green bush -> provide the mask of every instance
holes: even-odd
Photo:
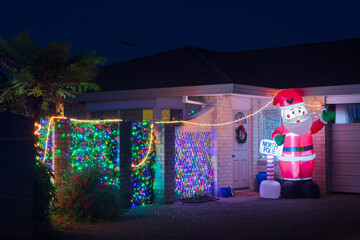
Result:
[[[98,221],[117,217],[122,212],[121,197],[120,189],[118,184],[108,184],[105,180],[109,173],[103,171],[102,167],[93,165],[81,168],[84,170],[78,171],[71,169],[62,176],[56,185],[56,191],[57,201],[55,207],[56,213],[69,220],[78,221]]]
[[[51,225],[50,209],[50,205],[55,195],[55,189],[50,178],[53,177],[52,169],[47,166],[36,160],[35,159],[34,166],[34,211],[35,225],[36,229],[40,229],[49,228]]]

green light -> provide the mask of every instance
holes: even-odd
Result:
[[[131,137],[132,145],[132,165],[134,166],[132,172],[132,177],[133,197],[131,201],[133,206],[136,205],[140,205],[151,204],[153,200],[153,192],[155,161],[155,157],[154,146],[151,152],[149,153],[148,152],[150,145],[155,143],[150,143],[151,136],[150,135],[153,126],[151,122],[141,121],[143,122],[133,123],[132,126],[132,139]],[[147,159],[142,165],[137,166],[143,159],[147,154],[149,154]]]
[[[70,149],[70,166],[77,171],[81,170],[81,168],[86,168],[89,166],[99,166],[103,171],[103,180],[105,184],[112,185],[119,185],[119,171],[112,170],[119,167],[118,151],[119,152],[118,146],[119,132],[118,124],[113,122],[105,121],[107,122],[87,122],[71,121],[70,132],[70,140],[71,144]]]

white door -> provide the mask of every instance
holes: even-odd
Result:
[[[232,157],[233,167],[233,188],[236,189],[245,188],[249,188],[249,133],[249,129],[248,118],[239,122],[233,124],[233,153]],[[236,129],[241,125],[243,125],[248,135],[245,143],[239,143],[236,137]],[[248,111],[234,110],[233,115],[234,113],[234,121],[248,115]]]

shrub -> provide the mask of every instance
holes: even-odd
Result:
[[[80,221],[88,220],[91,221],[97,221],[117,217],[122,212],[121,199],[121,193],[118,183],[110,184],[105,181],[109,173],[104,171],[100,166],[93,165],[88,167],[82,167],[82,171],[76,171],[75,169],[71,169],[62,176],[56,186],[57,202],[55,206],[56,212],[69,220]]]
[[[34,211],[35,225],[36,229],[47,228],[51,226],[50,207],[50,205],[55,195],[55,189],[51,181],[51,177],[53,177],[52,169],[38,161],[39,160],[35,160],[34,165]]]

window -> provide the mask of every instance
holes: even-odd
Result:
[[[341,104],[335,106],[336,116],[335,122],[336,124],[353,123],[360,123],[360,104]]]
[[[263,139],[272,139],[272,134],[274,130],[282,124],[281,120],[280,111],[278,110],[264,110],[263,113]]]
[[[143,120],[146,121],[153,121],[153,109],[143,109]]]
[[[92,112],[91,115],[91,119],[117,119],[118,117],[118,111],[104,111],[102,112]]]
[[[170,109],[161,109],[161,120],[168,121],[170,120]]]
[[[234,120],[235,121],[244,117],[246,116],[241,112],[238,112],[234,117],[233,121]],[[247,123],[247,119],[243,119],[242,121],[241,119],[241,124],[246,124]]]
[[[182,109],[161,109],[161,120],[165,121],[174,120],[182,120],[183,118],[182,119],[183,114],[182,113]]]
[[[272,140],[272,134],[275,129],[282,125],[282,121],[281,117],[280,112],[279,110],[264,110],[263,113],[263,138],[261,139],[267,139]],[[265,154],[261,154],[261,158],[266,158],[266,156]],[[278,157],[274,156],[274,159],[277,160],[277,158]],[[260,142],[261,138],[259,141]]]
[[[103,112],[92,112],[91,115],[91,119],[103,119]]]
[[[182,117],[182,109],[171,109],[171,117],[170,115],[171,120],[180,120],[184,119]]]
[[[143,110],[141,109],[138,109],[134,110],[120,110],[120,118],[125,121],[142,121],[143,119]]]

